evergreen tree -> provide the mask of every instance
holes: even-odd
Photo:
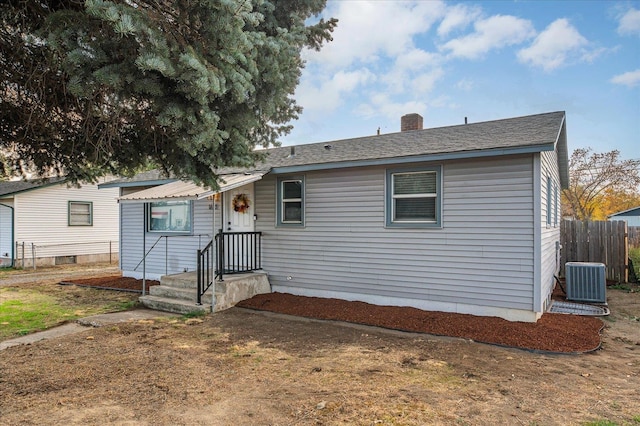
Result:
[[[324,42],[331,40],[331,33],[338,22],[334,19],[308,24],[307,20],[321,12],[327,0],[31,0],[10,0],[0,10],[0,149],[5,149],[14,171],[32,167],[40,173],[64,174],[76,181],[91,181],[104,173],[129,174],[151,162],[176,176],[215,186],[213,170],[226,166],[249,166],[256,160],[255,147],[277,145],[277,138],[290,130],[289,122],[302,111],[292,98],[304,65],[300,55],[302,48],[320,49]]]

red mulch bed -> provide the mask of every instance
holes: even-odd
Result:
[[[129,277],[123,277],[119,275],[114,275],[105,277],[78,279],[60,282],[63,285],[73,285],[87,287],[91,287],[100,289],[126,291],[142,293],[142,286],[143,280]],[[150,286],[159,285],[161,282],[154,280],[146,280],[146,292],[148,293]]]
[[[464,338],[480,342],[538,351],[565,353],[578,353],[596,350],[601,346],[600,332],[604,323],[598,318],[563,314],[544,314],[536,323],[514,322],[495,317],[486,317],[463,314],[427,311],[409,307],[381,306],[366,303],[325,298],[297,296],[283,293],[269,293],[257,295],[236,305],[240,307],[319,319],[343,321],[405,331]]]
[[[318,319],[350,322],[405,331],[464,338],[480,342],[537,351],[560,353],[581,353],[599,349],[601,341],[600,333],[604,324],[599,318],[564,314],[545,314],[535,323],[511,322],[500,318],[422,310],[409,307],[379,306],[366,303],[324,298],[298,296],[282,293],[259,294],[236,305],[240,307]],[[105,289],[141,292],[142,280],[118,276],[70,280],[62,283]],[[553,299],[563,299],[564,295],[557,285],[553,295]],[[150,285],[158,285],[159,281],[147,280],[147,293]]]

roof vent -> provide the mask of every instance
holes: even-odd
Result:
[[[295,156],[296,155],[295,152],[295,146],[291,146],[290,149],[290,153],[287,157],[287,158],[291,158]]]
[[[422,130],[423,128],[423,118],[420,114],[414,113],[410,113],[412,114],[407,114],[401,117],[401,131]]]
[[[324,146],[325,150],[330,150],[332,149],[332,145],[330,144],[325,144]]]

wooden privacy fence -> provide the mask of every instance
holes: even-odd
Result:
[[[628,282],[628,233],[626,221],[588,221],[562,220],[561,225],[561,269],[560,274],[564,276],[564,265],[568,262],[594,262],[606,264],[606,278],[620,282]]]

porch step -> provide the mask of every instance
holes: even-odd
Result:
[[[185,273],[181,273],[170,275],[165,275],[161,277],[161,285],[174,288],[183,288],[197,290],[197,272],[187,272]]]
[[[173,287],[162,284],[158,286],[151,286],[149,290],[149,295],[166,298],[183,300],[195,303],[197,299],[197,289],[184,288],[180,287]],[[210,288],[202,297],[201,303],[211,305],[212,299],[212,293]]]
[[[215,304],[213,308],[213,313],[233,307],[238,302],[252,297],[257,294],[271,292],[270,286],[266,272],[259,272],[225,276],[224,282],[216,281],[212,287],[202,296],[202,305],[196,305],[197,295],[197,276],[195,272],[189,272],[172,275],[168,275],[161,278],[161,285],[151,286],[149,295],[139,297],[140,302],[147,308],[183,314],[195,312],[211,312],[213,292],[215,290]]]
[[[195,301],[190,301],[151,295],[146,295],[139,298],[140,302],[146,307],[151,309],[182,314],[189,314],[202,312],[203,313],[207,313],[211,312],[211,305],[196,305]]]

